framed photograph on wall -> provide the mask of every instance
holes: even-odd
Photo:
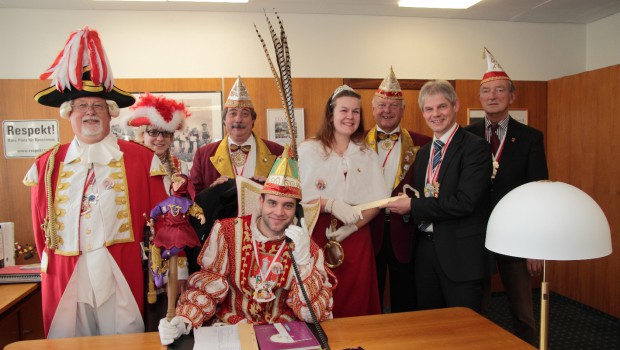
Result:
[[[186,119],[184,128],[175,132],[171,149],[174,155],[181,160],[191,163],[198,147],[223,138],[222,121],[222,93],[219,91],[212,92],[150,92],[154,95],[161,95],[184,103],[191,115]],[[121,110],[120,117],[113,119],[111,127],[114,134],[119,138],[130,140],[135,139],[135,131],[130,127],[126,129],[122,129],[121,124],[122,119],[127,117],[131,112],[130,108],[125,108]],[[142,93],[132,93],[137,100]]]
[[[469,125],[473,124],[479,120],[483,120],[485,116],[484,109],[467,108],[467,124]],[[511,117],[517,121],[527,125],[528,121],[528,110],[523,108],[514,108],[509,111]]]
[[[291,140],[288,128],[288,126],[284,109],[267,109],[267,118],[268,140],[273,141],[282,145],[290,144]],[[294,112],[297,130],[297,146],[301,141],[305,140],[304,123],[304,108],[295,108]]]

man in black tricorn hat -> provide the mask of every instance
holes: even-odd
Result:
[[[116,139],[110,132],[111,118],[119,116],[119,108],[128,107],[135,102],[132,95],[114,86],[112,73],[97,33],[87,27],[72,33],[63,50],[49,69],[41,75],[41,79],[52,78],[52,86],[35,94],[35,101],[47,106],[59,107],[61,117],[69,119],[75,136],[70,144],[59,145],[39,156],[25,177],[24,183],[32,187],[31,195],[33,227],[37,249],[41,259],[43,319],[46,336],[51,338],[144,332],[143,311],[144,296],[141,241],[146,218],[142,216],[166,197],[162,180],[165,171],[157,156],[145,146]]]

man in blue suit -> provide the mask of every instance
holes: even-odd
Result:
[[[494,173],[491,191],[491,210],[508,192],[523,184],[548,178],[548,173],[542,132],[519,122],[509,116],[509,108],[515,99],[515,88],[511,80],[489,51],[485,47],[488,69],[480,83],[480,103],[485,112],[485,119],[469,126],[465,129],[485,139],[493,146]],[[532,298],[531,278],[540,274],[542,270],[542,260],[518,258],[495,254],[498,269],[508,300],[516,336],[534,345],[536,338],[536,325],[533,311]],[[487,283],[486,295],[490,297],[490,283]]]
[[[491,154],[489,144],[483,139],[463,130],[456,122],[456,114],[459,108],[459,102],[454,88],[446,80],[428,81],[419,92],[419,103],[425,121],[434,134],[433,141],[420,149],[414,162],[414,173],[413,186],[419,193],[419,198],[401,199],[385,205],[389,210],[402,215],[410,213],[412,219],[415,223],[416,244],[413,264],[419,310],[458,306],[468,307],[476,311],[481,312],[483,283],[492,274],[492,256],[484,246],[486,228],[489,212],[489,193],[492,170]]]

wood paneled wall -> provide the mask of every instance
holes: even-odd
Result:
[[[30,214],[30,189],[22,184],[22,179],[34,161],[32,158],[16,159],[1,158],[0,166],[0,222],[15,222],[16,242],[34,244]],[[33,119],[59,119],[60,143],[70,142],[73,136],[69,122],[59,117],[58,109],[46,107],[38,104],[32,99],[35,93],[49,86],[49,81],[29,80],[0,80],[0,120]],[[310,137],[316,133],[322,120],[324,103],[336,87],[342,84],[342,78],[308,79],[294,79],[295,106],[305,108],[305,136]],[[117,79],[115,85],[129,92],[179,92],[202,91],[223,91],[224,102],[236,78],[189,78],[187,79]],[[279,96],[272,78],[242,78],[248,89],[258,115],[254,129],[258,137],[267,138],[265,110],[269,108],[281,108]],[[18,262],[24,263],[23,259],[18,258]],[[34,262],[33,259],[26,262]]]
[[[512,107],[528,109],[529,124],[545,132],[551,179],[568,182],[585,190],[599,202],[607,214],[616,242],[618,235],[620,190],[617,185],[620,180],[619,167],[614,161],[618,158],[619,141],[612,136],[619,133],[620,101],[618,96],[620,68],[616,67],[546,82],[529,82],[517,81],[517,99]],[[551,286],[553,290],[604,311],[620,317],[620,278],[616,272],[620,269],[620,259],[613,255],[609,258],[592,261],[555,263],[551,265]],[[34,159],[1,159],[0,163],[0,221],[14,221],[16,228],[16,241],[33,244],[31,229],[29,189],[20,182]],[[34,93],[48,86],[48,82],[33,80],[0,80],[0,119],[59,119],[57,109],[40,106],[31,99]],[[294,78],[295,106],[305,109],[305,138],[314,136],[321,125],[325,103],[335,88],[346,80],[340,78]],[[116,85],[128,91],[223,91],[224,101],[236,78],[189,78],[185,79],[118,79]],[[259,137],[267,137],[265,109],[282,107],[272,78],[243,78],[258,113],[254,130]],[[462,105],[457,120],[463,126],[467,121],[467,108],[479,108],[478,92],[479,80],[455,80],[455,86]],[[406,128],[429,135],[430,131],[423,121],[417,102],[418,90],[404,90],[406,106],[403,124]],[[364,120],[366,129],[374,125],[370,102],[374,89],[358,89],[363,98]],[[67,120],[59,120],[61,142],[69,142],[73,136]]]
[[[581,189],[590,195],[602,208],[611,226],[613,252],[610,256],[593,260],[552,262],[549,267],[550,286],[552,290],[620,318],[620,257],[617,253],[620,247],[620,145],[620,65],[610,67],[548,81],[548,117],[547,150],[551,179],[568,183]]]

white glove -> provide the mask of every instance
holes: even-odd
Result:
[[[305,265],[310,263],[310,238],[304,218],[301,218],[300,223],[301,226],[290,224],[285,230],[285,235],[290,238],[293,242],[295,246],[293,252],[293,256],[298,265]]]
[[[191,329],[191,323],[185,317],[175,316],[170,322],[165,318],[161,319],[158,327],[160,339],[162,345],[168,345],[174,342],[174,340],[179,338],[183,334],[188,335]]]
[[[331,213],[342,222],[346,225],[355,223],[363,218],[362,213],[343,201],[336,199],[328,199],[323,210],[328,213]]]
[[[353,233],[357,231],[358,227],[357,226],[353,224],[348,224],[350,225],[345,225],[332,232],[330,228],[328,227],[326,231],[326,237],[329,239],[334,239],[338,242],[341,242]]]

